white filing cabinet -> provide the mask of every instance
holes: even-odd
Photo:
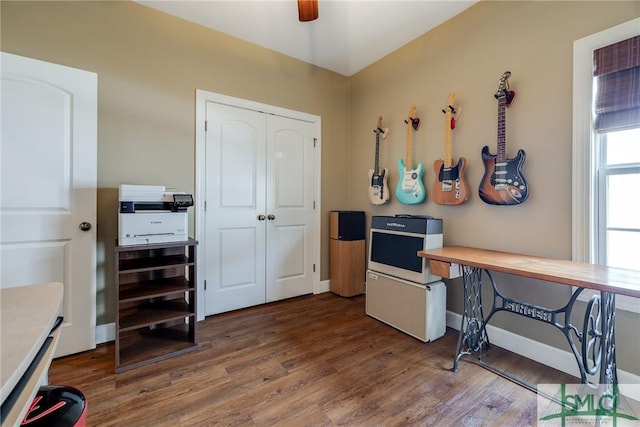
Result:
[[[366,277],[366,314],[390,325],[424,342],[432,341],[444,335],[446,328],[446,287],[443,281],[438,281],[426,284],[419,284],[369,270]]]

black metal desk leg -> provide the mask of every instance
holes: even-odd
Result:
[[[601,355],[600,380],[600,384],[618,384],[615,347],[615,294],[602,291],[601,294],[602,318],[602,332]]]
[[[481,293],[482,283],[481,281],[482,269],[466,266],[462,266],[463,275],[464,297],[461,325],[452,371],[457,371],[459,358],[463,356],[477,352],[480,360],[483,351],[489,348],[489,340],[485,328],[485,321],[483,313]]]

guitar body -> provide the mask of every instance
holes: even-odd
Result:
[[[420,163],[417,168],[406,170],[403,159],[398,160],[399,178],[395,193],[396,199],[403,204],[417,204],[422,202],[425,200],[426,194],[422,180],[423,172],[423,165]]]
[[[370,203],[375,205],[379,205],[388,203],[390,197],[387,182],[388,170],[384,167],[379,174],[375,174],[374,168],[369,170],[369,191],[368,195]]]
[[[442,205],[458,205],[463,203],[469,199],[469,191],[466,183],[463,178],[466,165],[466,159],[460,158],[457,164],[449,168],[445,168],[444,164],[444,160],[440,159],[434,163],[434,167],[436,179],[432,187],[431,198],[435,203]]]
[[[525,159],[525,153],[521,148],[518,152],[515,158],[507,159],[503,162],[496,162],[497,156],[490,154],[488,146],[484,146],[482,150],[482,157],[485,169],[485,172],[479,188],[479,196],[486,203],[494,205],[516,205],[525,201],[528,196],[528,187],[524,178],[521,172]]]

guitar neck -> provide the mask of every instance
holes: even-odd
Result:
[[[380,171],[379,168],[379,141],[381,129],[380,131],[379,127],[376,131],[376,143],[375,160],[374,174],[378,175]]]
[[[444,149],[445,147],[444,166],[446,168],[450,168],[453,166],[451,144],[451,122],[452,118],[450,113],[446,112],[445,115],[445,144]]]
[[[406,169],[413,169],[412,156],[412,118],[407,119],[407,135],[406,152],[405,163]]]
[[[506,139],[505,135],[506,131],[505,109],[507,102],[506,96],[498,98],[498,118],[497,141],[497,155],[496,162],[504,162],[506,159]]]

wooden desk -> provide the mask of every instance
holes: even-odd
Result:
[[[485,326],[497,311],[508,311],[518,315],[551,324],[562,331],[568,341],[579,368],[582,382],[587,384],[589,376],[599,374],[601,384],[617,383],[615,348],[615,294],[640,298],[640,272],[636,271],[590,264],[465,247],[453,246],[418,252],[419,256],[429,259],[431,271],[446,278],[463,277],[464,297],[462,320],[453,369],[457,370],[458,360],[464,355],[476,353],[479,361],[490,345]],[[577,288],[565,306],[560,309],[552,309],[505,297],[498,288],[490,271],[543,280]],[[574,303],[585,288],[600,291],[589,299],[581,330],[571,324],[571,315]],[[481,293],[483,271],[488,278],[495,293],[492,308],[486,319],[483,313]],[[506,374],[509,378],[530,388],[528,384]],[[481,362],[484,367],[492,368]]]

